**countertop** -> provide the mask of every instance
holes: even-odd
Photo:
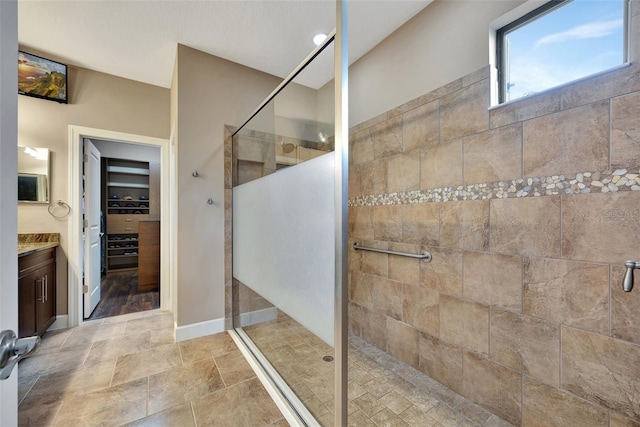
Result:
[[[21,257],[29,255],[39,251],[57,247],[59,244],[59,233],[27,233],[25,234],[18,234],[18,257]]]

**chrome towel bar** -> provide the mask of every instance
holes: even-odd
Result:
[[[389,250],[373,248],[360,246],[358,243],[354,243],[353,248],[356,250],[362,250],[382,253],[421,259],[425,260],[426,262],[430,262],[432,258],[431,253],[427,251],[421,254],[416,254]]]

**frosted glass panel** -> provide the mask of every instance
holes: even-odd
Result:
[[[298,165],[241,185],[233,187],[233,269],[234,277],[294,319],[332,347],[334,339],[334,278],[335,260],[334,233],[335,227],[334,210],[334,153],[329,153]]]

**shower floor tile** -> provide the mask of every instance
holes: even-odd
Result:
[[[412,367],[394,358],[358,337],[349,336],[349,426],[400,426],[441,427],[446,426],[507,427],[512,425],[466,399]],[[284,313],[279,312],[277,320],[244,327],[245,331],[322,426],[333,426],[334,401],[333,396],[333,385],[334,362],[325,362],[323,356],[333,356],[333,349]]]

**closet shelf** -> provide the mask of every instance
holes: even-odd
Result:
[[[116,187],[135,188],[139,188],[148,189],[150,184],[135,183],[115,182],[109,182],[106,184],[110,187]]]
[[[137,168],[132,167],[116,166],[107,166],[107,172],[134,175],[149,175],[149,169]]]

